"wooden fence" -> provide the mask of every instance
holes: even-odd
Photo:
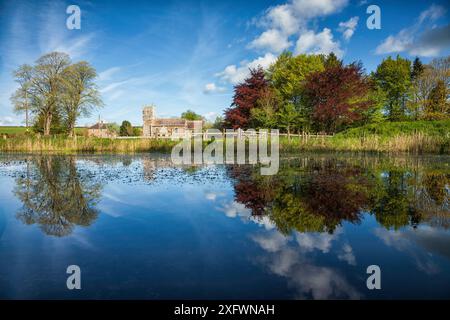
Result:
[[[153,137],[145,136],[134,136],[128,137],[118,136],[113,139],[178,139],[198,137],[202,137],[203,140],[209,140],[218,135],[222,135],[223,137],[227,137],[234,136],[238,139],[242,139],[262,137],[267,135],[267,133],[263,133],[255,131],[253,132],[247,132],[243,130],[238,131],[228,132],[223,131],[220,133],[207,132],[197,133],[190,133],[189,135],[179,134],[175,134],[164,136]],[[277,134],[281,137],[300,138],[307,140],[311,138],[320,138],[331,137],[334,135],[330,135],[321,133],[313,133],[304,132],[300,133],[292,133],[288,135],[287,133],[281,133]],[[268,135],[270,136],[270,132]]]

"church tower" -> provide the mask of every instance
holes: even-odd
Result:
[[[155,107],[153,106],[147,106],[143,108],[143,135],[146,136],[151,136],[152,132],[152,129],[153,121],[155,118]]]

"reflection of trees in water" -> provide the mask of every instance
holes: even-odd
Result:
[[[281,232],[287,234],[294,230],[300,231],[333,232],[342,221],[356,223],[360,222],[362,211],[374,214],[378,222],[387,228],[398,228],[408,225],[414,226],[423,221],[438,226],[449,227],[449,175],[445,173],[433,172],[423,167],[413,169],[409,167],[381,166],[364,167],[344,160],[328,159],[310,159],[306,161],[282,162],[278,175],[269,177],[261,176],[256,169],[248,166],[228,166],[229,176],[234,179],[235,199],[250,209],[254,215],[267,214]]]
[[[18,218],[26,224],[38,224],[47,235],[66,236],[72,232],[75,225],[89,226],[96,218],[99,212],[94,208],[100,196],[101,185],[84,176],[80,176],[77,171],[74,157],[45,156],[32,159],[31,163],[27,162],[27,171],[16,180],[15,194],[22,201],[23,207],[17,214]]]

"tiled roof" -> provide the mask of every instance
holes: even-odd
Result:
[[[175,126],[179,127],[179,126],[183,127],[187,126],[186,125],[187,120],[178,118],[170,118],[168,119],[154,119],[153,121],[153,125],[156,126]]]
[[[202,120],[195,120],[191,121],[189,120],[188,119],[187,124],[188,129],[193,129],[197,127],[202,126],[203,122]]]

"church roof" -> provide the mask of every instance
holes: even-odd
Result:
[[[178,126],[185,127],[187,123],[187,120],[179,118],[171,118],[165,119],[161,118],[157,118],[153,120],[153,125],[156,126],[173,126],[180,127]]]
[[[99,122],[94,125],[88,128],[89,129],[107,129],[107,125],[106,124],[102,122]]]

